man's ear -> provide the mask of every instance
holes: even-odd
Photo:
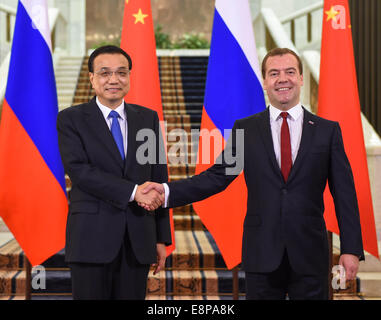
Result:
[[[92,85],[92,88],[94,88],[93,83],[94,73],[90,72],[89,73],[89,78]]]
[[[263,79],[263,84],[262,82],[263,90],[267,90],[267,83],[265,79]]]

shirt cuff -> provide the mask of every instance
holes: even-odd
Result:
[[[170,191],[168,186],[167,183],[163,183],[162,185],[163,185],[165,192],[165,199],[164,203],[162,207],[165,208],[169,207],[168,206],[168,200]]]
[[[129,202],[135,201],[134,200],[135,196],[138,185],[136,184],[134,189],[130,197]]]

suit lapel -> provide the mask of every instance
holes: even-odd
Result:
[[[270,115],[269,108],[267,108],[263,113],[262,111],[261,117],[257,120],[259,120],[259,126],[262,139],[266,150],[275,171],[279,176],[279,177],[283,179],[278,163],[276,159],[273,142],[270,123]]]
[[[137,145],[136,138],[138,130],[143,126],[141,117],[138,110],[132,105],[125,103],[125,109],[127,116],[128,134],[128,138],[127,153],[126,162],[124,170],[126,175],[133,167],[136,163],[136,153]]]
[[[312,143],[315,131],[316,125],[316,118],[313,114],[309,112],[303,107],[304,113],[303,123],[302,134],[301,140],[297,156],[291,170],[287,183],[289,183],[293,179],[301,165]]]
[[[85,111],[86,115],[87,124],[91,129],[96,137],[97,137],[98,141],[104,144],[106,150],[111,153],[115,160],[123,168],[124,164],[114,139],[109,129],[101,111],[97,105],[94,97],[89,103]]]

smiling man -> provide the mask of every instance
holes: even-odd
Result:
[[[160,208],[153,214],[138,206],[137,202],[145,204],[149,210],[156,209],[163,199],[159,193],[142,194],[143,182],[151,179],[157,182],[164,182],[168,180],[166,164],[159,164],[159,159],[153,164],[137,164],[136,152],[142,142],[135,141],[137,132],[142,129],[151,129],[157,136],[155,150],[159,150],[163,144],[158,142],[160,126],[157,113],[141,106],[125,103],[123,99],[130,89],[130,75],[132,64],[130,56],[120,48],[113,46],[105,46],[97,49],[91,54],[88,64],[90,80],[96,95],[90,102],[65,109],[59,113],[57,122],[60,150],[65,170],[73,183],[69,196],[70,202],[66,236],[65,259],[71,268],[73,299],[145,299],[147,277],[150,264],[156,264],[155,273],[164,267],[166,256],[165,245],[171,244],[171,238],[168,209]]]
[[[276,48],[268,53],[262,62],[263,84],[271,105],[264,111],[236,121],[230,138],[225,149],[215,164],[207,170],[190,178],[163,184],[152,183],[142,191],[147,192],[153,189],[166,194],[168,206],[175,207],[202,200],[224,190],[238,175],[227,175],[227,169],[232,165],[224,161],[226,152],[234,157],[238,155],[236,143],[242,143],[244,147],[244,158],[238,162],[244,163],[243,169],[248,192],[247,211],[243,228],[242,253],[242,266],[246,273],[246,299],[285,299],[287,295],[291,299],[328,299],[329,256],[326,226],[324,220],[324,206],[323,195],[327,182],[334,200],[337,218],[340,231],[341,250],[340,263],[345,269],[347,279],[354,279],[358,270],[359,260],[364,258],[357,200],[351,168],[345,153],[339,124],[316,116],[304,109],[300,103],[300,93],[303,82],[303,72],[301,60],[293,51],[285,48]],[[236,142],[235,134],[237,130],[244,130],[244,141]]]
[[[272,55],[278,51],[276,51],[271,54],[266,56],[262,65],[262,73],[264,81],[263,86],[267,93],[269,99],[272,105],[279,110],[286,111],[299,104],[301,87],[303,85],[302,64],[298,56],[291,51],[281,55]]]

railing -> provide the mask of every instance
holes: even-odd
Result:
[[[4,58],[0,62],[0,112],[1,110],[6,88],[10,58],[10,50],[15,22],[16,10],[6,5],[0,4],[0,49],[4,45],[8,44],[9,48],[7,53]],[[58,60],[60,55],[64,54],[67,47],[67,22],[58,9],[50,7],[48,11],[49,23],[51,29],[53,60],[54,66]],[[5,28],[1,23],[5,24]],[[0,54],[0,60],[2,57]]]
[[[9,43],[11,40],[11,36],[13,29],[15,19],[16,11],[16,10],[8,6],[1,4],[0,3],[0,7],[1,25],[0,31],[1,33],[0,38],[1,40],[5,39],[5,41]]]
[[[313,44],[315,40],[320,41],[320,33],[316,33],[314,34],[313,30],[319,30],[322,28],[316,28],[316,24],[321,25],[322,17],[322,10],[324,3],[323,1],[319,1],[319,2],[297,11],[288,16],[284,17],[280,21],[284,27],[289,26],[290,40],[296,45],[298,40],[297,34],[297,30],[302,30],[303,33],[300,39],[304,45]],[[298,22],[301,26],[297,29]],[[313,23],[316,18],[317,23]],[[304,24],[307,27],[303,28]],[[301,46],[297,45],[298,49]]]
[[[259,58],[263,59],[264,55],[270,50],[276,47],[287,47],[294,51],[301,56],[304,66],[304,83],[301,93],[301,101],[305,107],[313,112],[317,112],[317,103],[320,61],[320,54],[319,50],[321,39],[321,28],[321,24],[312,19],[322,14],[323,0],[317,3],[302,9],[282,19],[278,18],[272,9],[268,8],[262,8],[261,13],[254,22],[255,29],[260,34],[256,35],[259,42]],[[306,28],[296,28],[297,24],[301,21],[306,24]],[[304,50],[310,47],[316,50]],[[316,28],[318,31],[311,31]]]
[[[15,21],[16,10],[8,6],[1,4],[0,5],[0,62],[2,61],[9,51],[13,34],[14,25]]]

